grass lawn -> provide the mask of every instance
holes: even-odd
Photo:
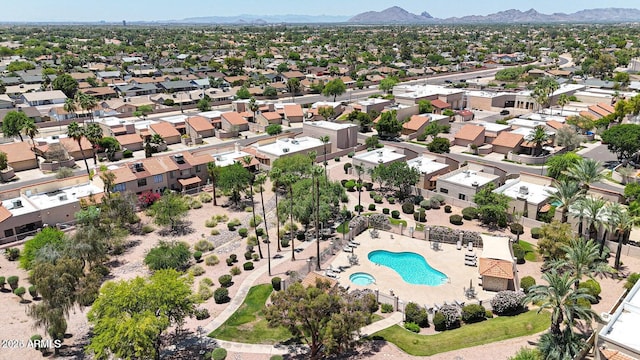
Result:
[[[493,318],[480,323],[465,325],[458,329],[445,331],[434,335],[420,335],[411,332],[398,325],[393,326],[373,334],[372,338],[381,338],[394,344],[408,354],[416,356],[429,356],[435,354],[494,342],[534,334],[546,330],[550,325],[550,313],[546,312],[539,314],[535,311],[530,311],[517,316]]]
[[[349,221],[347,220],[339,225],[336,229],[337,232],[340,233],[345,234],[349,232]]]
[[[263,284],[252,287],[249,291],[245,300],[238,310],[220,327],[208,335],[211,337],[223,340],[255,344],[272,344],[290,339],[291,335],[288,330],[282,327],[274,328],[269,327],[264,317],[263,310],[265,307],[265,303],[273,290],[271,284]]]
[[[539,257],[537,250],[537,247],[532,244],[522,240],[520,240],[519,243],[522,248],[525,252],[525,259],[526,261],[537,262]]]
[[[395,219],[391,217],[389,217],[390,224],[394,225],[398,225],[402,224],[402,225],[405,229],[407,226],[407,221],[405,220],[399,219]]]

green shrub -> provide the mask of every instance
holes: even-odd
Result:
[[[375,211],[376,209],[376,205],[374,204],[369,204],[368,209],[370,211]]]
[[[355,157],[355,152],[352,151],[347,154],[347,155],[349,158],[353,158],[354,155]]]
[[[180,271],[184,269],[189,263],[191,255],[188,244],[181,242],[168,242],[160,241],[158,246],[151,249],[144,258],[144,262],[151,270],[172,269]]]
[[[429,199],[425,199],[421,201],[420,202],[419,204],[421,208],[425,209],[429,206],[430,208],[430,201]]]
[[[193,256],[196,262],[200,262],[202,257],[202,252],[200,251],[195,251],[193,254]]]
[[[462,215],[465,220],[472,220],[477,218],[478,216],[478,212],[477,208],[473,207],[467,207],[462,210]]]
[[[640,278],[640,273],[631,273],[627,278],[627,279],[624,285],[624,288],[628,290],[631,290],[635,284]],[[0,281],[0,286],[2,283],[2,281]]]
[[[245,260],[251,260],[252,256],[252,252],[250,251],[248,251],[244,253]]]
[[[526,276],[522,278],[520,282],[520,286],[526,295],[527,292],[528,293],[530,287],[531,287],[537,284],[534,278],[530,276]]]
[[[523,226],[521,224],[517,223],[512,223],[510,226],[510,230],[512,234],[523,234],[524,232]]]
[[[281,246],[282,247],[284,248],[289,247],[289,242],[290,242],[289,238],[285,237],[280,240]]]
[[[236,266],[235,266],[230,269],[230,274],[234,276],[241,274],[241,269]]]
[[[513,252],[515,257],[516,257],[517,261],[518,264],[522,264],[525,262],[525,258],[524,258],[526,253],[524,249],[518,244],[517,243],[512,245]]]
[[[203,302],[209,299],[213,296],[213,291],[207,286],[200,285],[198,289],[198,291],[196,295],[198,299],[199,300]]]
[[[31,239],[25,242],[23,252],[20,258],[20,265],[23,269],[30,270],[37,253],[40,249],[49,244],[56,248],[60,247],[63,243],[64,233],[56,228],[46,227]]]
[[[210,317],[210,313],[209,313],[208,309],[204,308],[198,308],[194,310],[194,315],[197,320],[202,320],[206,319]]]
[[[203,205],[202,204],[199,200],[195,200],[191,202],[191,209],[198,209],[202,208]]]
[[[23,287],[19,287],[14,290],[13,291],[14,294],[20,297],[21,300],[23,300],[23,297],[26,292],[26,289]]]
[[[356,212],[360,211],[360,212],[364,211],[364,206],[362,205],[356,205],[354,208],[354,209]]]
[[[203,239],[196,242],[194,246],[194,250],[202,252],[205,252],[214,250],[214,244],[211,242]]]
[[[210,235],[215,236],[220,234],[220,231],[217,229],[213,229],[210,231]]]
[[[228,230],[231,231],[235,231],[236,225],[234,223],[228,222],[230,223],[227,223]]]
[[[404,327],[408,330],[415,333],[419,333],[420,332],[420,328],[417,324],[410,322],[405,322]]]
[[[340,162],[340,157],[336,157],[334,158],[335,162]]]
[[[493,312],[491,310],[487,309],[486,308],[485,317],[488,319],[490,319],[494,317]]]
[[[535,228],[531,228],[531,235],[533,239],[539,239],[542,231],[541,232],[541,228],[537,227],[533,227]]]
[[[228,295],[229,294],[228,289],[224,288],[219,288],[214,291],[214,299],[215,303],[220,304],[226,303],[231,300],[230,299]]]
[[[17,276],[9,276],[7,279],[7,283],[8,283],[12,291],[16,289],[18,287],[19,277]]]
[[[248,261],[250,262],[245,262],[243,265],[244,270],[247,271],[252,270],[254,269],[254,265],[253,262],[252,262]]]
[[[452,211],[452,207],[449,205],[445,205],[444,208],[445,213],[451,213]]]
[[[390,209],[388,208],[383,208],[382,210],[383,214],[388,215],[390,213]]]
[[[248,233],[248,229],[246,228],[242,228],[238,229],[238,233],[242,238],[246,237]]]
[[[205,277],[206,278],[201,279],[200,284],[203,285],[209,286],[213,286],[214,284],[213,280],[211,278]]]
[[[227,351],[223,348],[217,348],[213,350],[212,355],[212,360],[225,360],[227,356]]]
[[[250,218],[249,225],[252,228],[254,228],[258,226],[262,223],[263,220],[261,216],[256,214],[255,217],[255,222],[253,216]]]
[[[381,312],[384,313],[390,313],[394,311],[394,309],[393,305],[386,303],[382,303],[381,306]]]
[[[259,254],[255,254],[255,252],[252,256],[252,259],[255,263],[255,261],[259,261],[260,259],[260,258]]]
[[[204,274],[205,272],[204,268],[198,265],[194,265],[190,270],[190,273],[194,276],[200,276]]]
[[[28,289],[28,291],[31,297],[34,299],[38,298],[38,293],[37,289],[35,285],[31,285]]]
[[[394,197],[390,197],[388,198],[387,199],[388,203],[391,204],[395,204],[395,199]]]
[[[428,314],[426,309],[413,302],[409,302],[405,307],[405,321],[408,322],[414,323],[421,328],[425,328],[429,327]]]
[[[205,226],[209,228],[213,228],[217,226],[218,222],[213,218],[212,218],[205,221]]]
[[[347,190],[347,191],[351,192],[355,191],[356,182],[353,180],[348,180],[344,185],[344,186]]]
[[[259,236],[263,236],[265,233],[263,228],[257,228],[255,231],[258,237]]]
[[[142,226],[142,230],[141,228],[143,234],[148,234],[154,231],[154,227],[148,224],[146,224]]]
[[[392,218],[397,219],[401,218],[400,217],[400,212],[398,210],[394,210],[391,212]]]
[[[431,198],[429,204],[430,208],[435,209],[439,209],[441,205],[441,204],[439,200],[435,198]],[[426,206],[425,209],[428,209]]]
[[[18,248],[7,248],[5,251],[5,255],[6,259],[10,261],[14,261],[18,259],[20,256],[20,249]]]
[[[6,282],[6,280],[4,276],[0,276],[0,289],[4,289]]]
[[[440,312],[436,312],[433,317],[433,321],[434,327],[436,331],[442,331],[446,330],[446,320],[445,316],[441,313]]]
[[[229,287],[231,286],[233,282],[232,277],[231,275],[226,274],[221,276],[218,279],[218,281],[222,287]]]
[[[450,215],[449,219],[451,224],[456,225],[462,225],[463,223],[463,218],[461,215],[453,214],[455,215]]]
[[[205,260],[205,265],[209,266],[213,266],[218,264],[219,262],[219,260],[217,256],[215,255],[209,255]]]
[[[374,199],[374,203],[379,204],[380,204],[384,201],[383,200],[382,196],[381,196],[378,195],[373,198]]]
[[[591,279],[588,280],[579,284],[579,288],[586,289],[587,289],[588,293],[595,298],[595,302],[593,303],[596,303],[600,293],[601,293],[601,287],[599,283],[595,280]]]
[[[406,214],[413,214],[414,212],[414,204],[411,202],[406,202],[402,204],[401,209],[402,207],[402,212]]]
[[[122,152],[123,158],[132,158],[134,155],[132,151],[128,149],[126,149]]]
[[[462,309],[462,320],[468,324],[482,321],[486,319],[485,315],[487,310],[482,306],[478,304],[471,304],[465,305]]]
[[[415,221],[420,222],[426,222],[426,216],[425,209],[421,208],[416,212],[414,212],[413,216]]]
[[[226,263],[228,266],[232,266],[234,262],[233,259],[229,258],[226,259]]]
[[[203,203],[208,203],[212,202],[213,199],[212,194],[206,193],[201,193],[198,197],[199,201]]]
[[[275,291],[280,291],[281,289],[281,285],[282,279],[279,277],[273,277],[271,280],[271,282],[272,286]]]

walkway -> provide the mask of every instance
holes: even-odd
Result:
[[[370,335],[387,328],[400,323],[404,321],[403,313],[399,312],[394,312],[392,315],[384,319],[378,321],[366,326],[361,329],[361,335],[362,337]]]

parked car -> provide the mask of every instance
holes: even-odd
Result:
[[[498,114],[505,116],[505,115],[509,115],[510,113],[511,112],[507,110],[503,110]]]

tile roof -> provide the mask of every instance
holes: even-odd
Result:
[[[565,126],[567,126],[563,123],[559,122],[555,120],[550,120],[546,122],[546,125],[556,130],[557,130]]]
[[[128,145],[142,142],[142,138],[137,134],[123,134],[125,135],[120,135],[115,137],[116,140],[122,145]]]
[[[596,105],[592,105],[588,107],[589,110],[598,115],[603,117],[608,115],[611,113],[606,110]]]
[[[185,122],[195,130],[196,132],[212,130],[214,129],[212,124],[207,118],[200,116],[193,116],[186,119]]]
[[[12,215],[12,213],[7,209],[3,206],[0,205],[0,222],[1,222],[11,217]]]
[[[480,258],[479,265],[479,271],[480,275],[485,276],[507,279],[514,279],[513,270],[513,265],[509,261],[503,260],[484,258]]]
[[[524,138],[524,135],[508,132],[503,131],[496,137],[492,143],[493,146],[501,146],[509,148],[514,148],[521,144]]]
[[[485,128],[481,126],[470,124],[465,124],[455,135],[455,139],[468,140],[472,141],[476,139],[483,134],[484,134]]]
[[[303,112],[302,107],[298,104],[294,104],[296,105],[285,105],[284,108],[284,112],[286,117],[301,117],[303,116]]]
[[[243,125],[248,123],[248,121],[242,117],[239,113],[235,112],[228,112],[221,114],[221,116],[232,125]]]
[[[116,169],[110,171],[115,175],[114,184],[118,184],[133,181],[137,179],[136,177],[128,166],[123,166]]]
[[[72,138],[61,138],[59,142],[69,153],[80,151],[80,148],[77,141]],[[82,137],[81,140],[82,149],[85,157],[91,156],[88,150],[92,150],[92,146],[90,142],[84,137]]]
[[[267,120],[269,121],[280,120],[282,119],[281,114],[280,114],[277,112],[263,112],[261,115]]]
[[[623,353],[618,350],[608,349],[604,349],[600,350],[605,359],[610,360],[638,360],[635,358],[630,356]]]
[[[416,131],[418,130],[427,123],[430,121],[429,117],[417,115],[413,115],[408,122],[407,122],[403,124],[403,128],[406,129]]]
[[[453,107],[449,104],[441,100],[437,99],[431,101],[431,104],[435,107],[439,109],[445,109]]]
[[[155,124],[151,124],[149,127],[154,133],[158,134],[162,137],[165,138],[177,136],[180,136],[180,133],[175,128],[172,124],[165,122],[160,122]]]

